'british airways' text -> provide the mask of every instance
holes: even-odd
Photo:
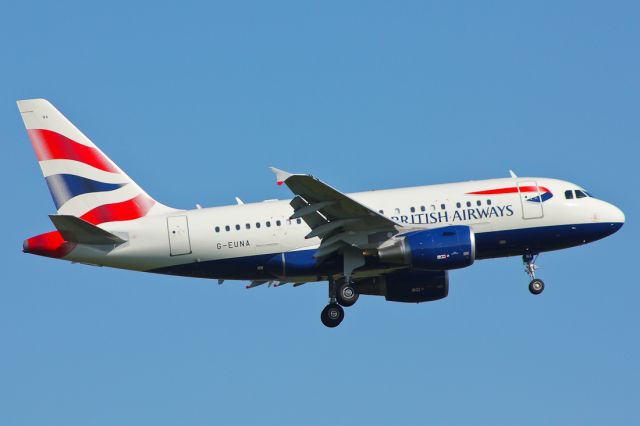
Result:
[[[424,224],[447,223],[462,222],[503,217],[513,216],[514,212],[512,205],[496,206],[480,208],[475,208],[457,209],[451,215],[449,211],[426,212],[407,215],[391,216],[391,218],[401,223],[414,224]]]

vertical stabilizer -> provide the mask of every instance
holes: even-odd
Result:
[[[18,107],[57,210],[58,214],[74,216],[95,225],[108,222],[132,220],[152,214],[164,213],[174,210],[155,201],[47,100],[41,99],[17,100]]]

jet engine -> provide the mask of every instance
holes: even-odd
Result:
[[[473,231],[467,226],[458,225],[412,232],[395,237],[377,250],[377,255],[380,261],[384,263],[403,265],[408,265],[413,269],[439,271],[466,267],[472,265],[475,259],[475,237]]]

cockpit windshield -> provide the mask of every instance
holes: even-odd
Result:
[[[584,190],[574,189],[576,190],[569,190],[565,191],[565,198],[568,199],[572,199],[576,198],[577,199],[590,197],[593,198],[593,196],[588,192]]]

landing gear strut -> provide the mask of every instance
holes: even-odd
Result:
[[[321,314],[321,319],[324,325],[328,327],[335,327],[341,323],[344,317],[344,311],[342,307],[348,307],[353,305],[359,299],[359,294],[351,279],[353,271],[365,264],[365,259],[361,249],[349,246],[342,249],[343,265],[342,279],[337,283],[335,277],[329,277],[329,303],[324,309]]]
[[[529,284],[529,290],[532,294],[537,295],[543,292],[544,288],[544,282],[540,279],[536,278],[535,274],[537,267],[535,263],[538,255],[529,254],[525,254],[522,259],[524,264],[525,271],[529,276],[531,278],[531,282]]]
[[[343,282],[339,284],[333,279],[329,279],[329,303],[323,310],[321,314],[321,320],[324,325],[331,328],[337,327],[341,323],[344,318],[344,311],[343,306],[346,307],[352,306],[359,299],[359,293],[348,278],[345,278]]]
[[[342,307],[337,303],[337,284],[334,279],[330,279],[328,287],[329,289],[329,304],[322,310],[321,315],[321,320],[323,324],[327,327],[332,328],[337,327],[341,323],[344,318],[344,311]]]

